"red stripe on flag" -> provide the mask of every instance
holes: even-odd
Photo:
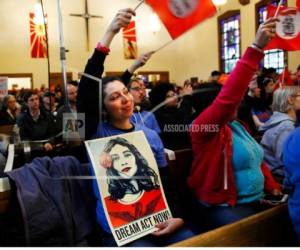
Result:
[[[36,24],[35,21],[35,17],[34,13],[29,13],[30,17],[30,39],[31,53],[31,57],[34,58],[46,58],[47,56],[46,36],[45,32],[45,28],[43,24]]]
[[[131,21],[129,25],[125,28],[123,30],[123,39],[124,51],[124,55],[125,59],[136,59],[137,57],[137,41],[136,34],[135,21]]]
[[[279,82],[280,82],[282,86],[292,86],[294,85],[293,80],[292,80],[287,67],[285,67],[284,71],[282,73],[279,78]]]
[[[129,25],[125,28],[123,30],[123,38],[125,38],[131,41],[137,42],[136,38],[136,34],[135,21],[131,21]]]

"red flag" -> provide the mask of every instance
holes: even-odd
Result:
[[[265,50],[274,49],[280,49],[290,51],[300,50],[300,12],[295,8],[291,8],[282,6],[278,14],[278,17],[280,21],[276,26],[276,34],[274,38],[270,41]],[[268,13],[268,17],[273,17],[276,11],[277,7],[270,5],[268,5],[267,9]]]
[[[299,11],[300,11],[300,0],[297,0],[296,5]]]
[[[279,78],[279,84],[282,86],[292,86],[294,85],[293,80],[292,80],[287,67],[286,66]]]
[[[212,16],[216,13],[216,8],[211,0],[146,0],[146,3],[149,4],[158,15],[168,31],[173,40],[199,23]]]
[[[46,32],[44,24],[38,23],[34,13],[29,13],[30,15],[30,37],[31,53],[31,57],[34,58],[47,58],[47,54],[46,37]]]
[[[125,59],[136,59],[137,57],[137,43],[136,34],[135,21],[131,21],[127,28],[126,26],[126,28],[123,29],[123,37],[124,51],[124,55]]]

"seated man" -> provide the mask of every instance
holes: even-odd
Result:
[[[63,118],[64,114],[71,113],[76,117],[77,115],[77,110],[76,106],[77,98],[77,86],[73,85],[72,83],[68,83],[67,86],[67,90],[69,105],[64,105],[59,108],[55,117],[55,124],[56,134],[58,134],[62,132],[63,128]]]
[[[43,108],[46,110],[44,111],[51,112],[53,114],[56,110],[55,94],[49,91],[48,91],[44,93],[42,98],[43,104]]]
[[[20,136],[21,140],[29,140],[33,141],[50,139],[54,134],[54,123],[51,115],[44,111],[40,107],[40,103],[38,95],[32,91],[28,91],[24,96],[24,101],[28,109],[21,114],[17,121],[17,125],[19,126],[20,130]],[[51,151],[54,147],[49,143],[45,143],[43,148],[47,151]]]

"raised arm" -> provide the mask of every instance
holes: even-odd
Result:
[[[264,55],[262,49],[266,46],[269,41],[275,34],[276,23],[279,19],[269,18],[265,23],[261,24],[257,32],[254,43],[247,49],[242,58],[238,61],[236,66],[229,77],[221,91],[211,105],[197,117],[193,124],[197,126],[206,125],[216,125],[223,126],[234,118],[235,113],[239,105],[243,98],[249,83],[258,67],[259,63],[262,59]],[[199,132],[192,132],[198,130],[192,130],[191,134],[195,136],[207,136],[210,134],[208,130]]]
[[[151,57],[155,52],[154,51],[150,51],[150,52],[145,53],[139,56],[132,64],[123,74],[121,77],[125,85],[128,85],[130,81],[130,79],[136,70],[141,67],[144,66]]]
[[[115,35],[119,32],[121,28],[127,27],[130,22],[132,17],[135,13],[132,9],[129,8],[125,9],[119,10],[104,34],[97,46],[92,56],[88,61],[84,71],[85,75],[81,78],[78,89],[77,104],[77,112],[85,114],[85,136],[88,140],[96,131],[99,120],[99,81],[94,80],[88,77],[89,76],[101,78],[104,70],[104,61],[106,57],[109,52],[109,47]]]

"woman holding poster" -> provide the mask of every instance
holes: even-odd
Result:
[[[96,131],[94,138],[101,138],[128,133],[136,131],[143,131],[154,155],[159,171],[170,208],[174,217],[156,225],[157,231],[150,236],[146,236],[136,240],[126,246],[165,246],[188,238],[194,235],[189,229],[182,227],[184,223],[181,217],[182,211],[179,202],[175,201],[177,195],[172,195],[172,188],[170,184],[169,171],[164,151],[164,147],[157,133],[141,124],[135,124],[131,123],[130,118],[133,114],[133,110],[134,104],[132,96],[124,84],[125,80],[131,77],[133,72],[138,68],[144,65],[151,55],[151,52],[145,55],[136,60],[123,76],[123,80],[117,77],[104,77],[100,86],[98,82],[85,76],[90,74],[94,77],[101,77],[104,70],[103,64],[105,59],[109,52],[109,47],[115,35],[119,32],[121,28],[127,27],[135,13],[132,9],[124,9],[119,11],[108,28],[88,62],[85,69],[85,74],[81,79],[78,90],[77,107],[79,112],[85,112],[85,126],[86,138],[91,138]],[[102,201],[96,181],[94,181],[94,192],[97,200],[96,211],[96,219],[103,229],[104,233],[103,240],[105,246],[115,246],[116,244],[112,235],[103,207]],[[104,116],[102,118],[103,120],[100,124],[98,118],[99,110],[99,85],[102,89],[102,104]]]
[[[166,209],[160,189],[158,177],[154,170],[150,168],[146,159],[141,154],[134,145],[129,143],[125,138],[118,137],[110,140],[106,145],[100,157],[100,162],[101,166],[106,168],[108,186],[109,196],[105,198],[106,206],[113,226],[118,227],[138,219],[162,210]]]

